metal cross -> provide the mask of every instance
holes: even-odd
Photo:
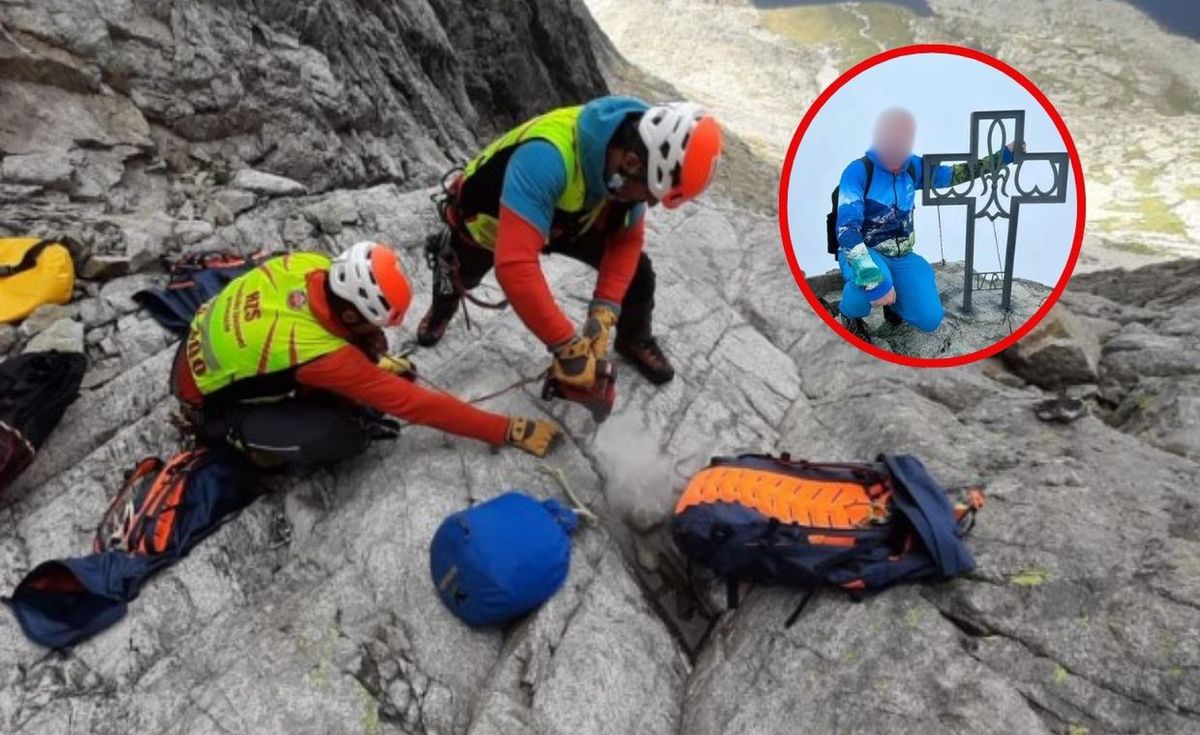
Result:
[[[967,210],[963,312],[972,311],[972,293],[976,290],[994,290],[1002,274],[1002,307],[1007,312],[1010,308],[1011,294],[1020,205],[1062,203],[1066,200],[1069,157],[1067,153],[1027,153],[1023,151],[1025,111],[1021,110],[977,111],[971,114],[971,146],[969,152],[956,154],[928,154],[923,157],[923,204],[935,206],[966,206]],[[1008,220],[1007,246],[1003,272],[974,273],[975,220],[982,217]],[[955,191],[953,187],[939,191],[932,187],[933,173],[940,165],[967,165],[971,182],[965,191]],[[1054,181],[1048,192],[1035,187],[1027,191],[1019,185],[1021,166],[1030,161],[1046,162],[1053,171]],[[1015,129],[1012,166],[993,165],[994,154],[1002,152],[1009,142],[1005,121],[1013,121]],[[981,152],[979,135],[982,122],[988,122],[987,151]],[[982,207],[977,206],[980,199],[984,201]],[[976,192],[977,181],[982,191]],[[1010,182],[1015,193],[1009,191]]]

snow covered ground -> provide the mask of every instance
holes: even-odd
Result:
[[[781,163],[797,123],[819,91],[857,61],[886,48],[921,42],[955,43],[984,50],[1015,66],[1037,83],[1063,114],[1081,152],[1087,189],[1088,229],[1080,269],[1136,265],[1169,257],[1200,256],[1200,73],[1200,43],[1167,33],[1131,5],[1115,0],[1019,0],[989,4],[960,0],[929,0],[933,15],[921,16],[904,6],[883,2],[809,4],[778,9],[758,9],[748,0],[584,0],[623,56],[715,111],[725,124],[768,160]]]

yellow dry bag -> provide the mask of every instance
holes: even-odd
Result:
[[[20,321],[44,304],[65,304],[70,300],[73,292],[75,273],[71,253],[61,240],[28,238],[0,238],[0,324]]]

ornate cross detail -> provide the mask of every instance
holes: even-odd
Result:
[[[1022,109],[1001,111],[976,111],[971,114],[971,144],[969,152],[954,154],[928,154],[923,157],[923,204],[935,206],[966,206],[967,215],[963,312],[972,311],[972,292],[1002,288],[1001,307],[1010,310],[1011,293],[1020,204],[1062,204],[1066,199],[1069,158],[1067,153],[1024,153],[1024,129],[1025,113]],[[1003,272],[975,273],[974,268],[975,221],[983,216],[991,220],[1005,219],[1009,220]],[[1027,191],[1019,184],[1022,166],[1032,160],[1050,165],[1054,183],[1046,192],[1035,186]],[[969,173],[969,185],[961,192],[954,188],[936,189],[932,187],[933,173],[941,165],[966,166]],[[1012,165],[1004,166],[1000,155],[1011,141],[1014,145]],[[987,122],[987,150],[980,150],[980,129]],[[1011,122],[1015,130],[1012,140],[1008,138],[1007,122]]]

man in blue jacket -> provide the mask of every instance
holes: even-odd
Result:
[[[871,176],[863,158],[848,164],[840,180],[836,232],[839,247],[838,258],[845,282],[840,308],[843,323],[857,336],[869,341],[864,321],[874,307],[883,307],[886,320],[893,325],[907,323],[927,333],[938,330],[944,315],[934,273],[928,261],[914,251],[915,239],[913,211],[923,165],[921,158],[912,153],[917,123],[910,112],[895,108],[882,113],[875,126],[873,147],[863,156],[872,163]],[[934,169],[932,186],[946,189],[971,179],[971,167],[965,163]],[[976,174],[988,165],[1005,165],[1013,161],[1012,145],[998,153],[977,163]]]

